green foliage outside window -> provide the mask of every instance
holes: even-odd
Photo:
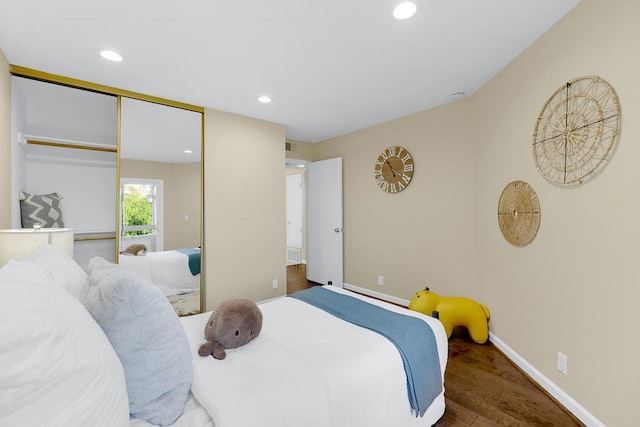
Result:
[[[141,193],[141,188],[136,188],[136,186],[127,186],[127,190],[124,195],[124,222],[125,226],[151,225],[153,220],[152,205],[148,200],[146,196]],[[125,232],[125,236],[135,236],[152,234],[152,230],[138,230],[136,231],[129,231]]]

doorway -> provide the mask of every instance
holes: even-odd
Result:
[[[343,243],[342,208],[342,158],[335,158],[315,162],[287,159],[287,192],[287,272],[293,265],[304,265],[307,280],[320,284],[331,284],[339,287],[343,287]],[[297,213],[297,207],[302,210],[301,227],[298,227],[294,217]],[[302,228],[302,244],[298,248],[296,239]],[[301,252],[299,260],[292,252],[297,250]],[[298,174],[302,181],[297,178],[288,178]]]
[[[300,264],[302,261],[303,235],[303,201],[302,192],[303,172],[298,173],[294,173],[286,175],[286,215],[287,225],[286,229],[287,243],[287,265]]]
[[[304,160],[290,159],[286,159],[286,253],[286,266],[298,265],[306,263],[306,225],[305,210],[306,177],[306,166],[309,162]]]

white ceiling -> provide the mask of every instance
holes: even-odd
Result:
[[[274,122],[285,125],[288,139],[317,142],[452,101],[451,93],[473,94],[580,1],[573,0],[417,0],[419,13],[404,22],[394,19],[390,13],[399,0],[198,0],[166,1],[150,0],[94,2],[83,0],[4,0],[0,2],[0,45],[10,63],[48,72]],[[97,55],[101,49],[117,49],[126,59],[120,63],[110,63]],[[272,104],[259,104],[255,98],[265,94],[273,98]]]

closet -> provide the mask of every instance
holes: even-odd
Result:
[[[12,228],[28,228],[46,220],[44,227],[64,227],[74,229],[74,258],[79,265],[86,266],[91,258],[99,256],[115,264],[147,263],[149,272],[162,276],[166,266],[153,265],[153,261],[169,255],[178,261],[182,276],[174,275],[171,282],[179,292],[165,285],[163,291],[178,314],[185,315],[200,312],[204,305],[203,278],[201,262],[203,219],[203,108],[195,106],[12,65],[12,180]],[[120,253],[133,244],[145,244],[143,256],[128,257]],[[134,211],[140,206],[151,213],[139,215]],[[126,207],[132,200],[136,202],[130,210]],[[180,285],[188,281],[188,287]]]
[[[116,253],[116,185],[118,122],[118,101],[116,96],[61,85],[17,76],[12,76],[12,211],[12,228],[23,227],[21,215],[21,194],[42,195],[57,194],[61,196],[60,207],[64,226],[75,230],[74,258],[81,265],[86,265],[91,257],[100,256],[115,263]]]

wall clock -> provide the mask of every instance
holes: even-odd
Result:
[[[533,137],[533,154],[538,171],[550,182],[564,186],[580,185],[597,174],[606,164],[611,156],[618,137],[620,121],[620,106],[618,97],[613,88],[604,80],[596,76],[588,76],[571,80],[554,92],[543,107],[535,125]]]
[[[513,181],[505,187],[500,197],[498,204],[498,221],[501,232],[507,241],[516,246],[524,246],[530,243],[536,236],[539,228],[541,217],[541,211],[539,201],[535,192],[531,186],[525,182],[521,181]]]
[[[386,148],[379,156],[374,167],[374,177],[380,189],[388,193],[396,193],[401,191],[408,186],[412,178],[414,170],[414,165],[413,160],[410,154],[406,149],[396,146]]]

